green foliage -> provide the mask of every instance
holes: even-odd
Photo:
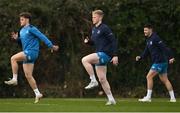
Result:
[[[18,15],[24,11],[28,11],[32,13],[33,17],[32,23],[36,26],[52,40],[56,44],[60,45],[60,51],[56,53],[51,54],[42,42],[41,46],[41,50],[38,61],[36,63],[34,75],[40,88],[48,96],[52,95],[62,97],[79,97],[88,96],[83,88],[88,82],[88,76],[81,63],[81,58],[94,51],[91,48],[83,44],[81,33],[90,34],[92,25],[91,22],[91,11],[95,9],[102,9],[105,13],[104,22],[110,26],[118,40],[119,46],[119,59],[120,63],[119,66],[115,67],[110,64],[108,68],[108,78],[112,87],[114,94],[124,96],[130,96],[135,97],[142,96],[146,88],[145,86],[146,82],[145,76],[148,71],[150,65],[149,60],[145,60],[144,63],[136,63],[134,59],[136,55],[138,55],[143,51],[145,44],[143,33],[143,25],[148,22],[154,23],[156,30],[162,39],[165,40],[166,44],[174,50],[176,59],[176,63],[170,67],[169,77],[172,81],[177,95],[179,95],[180,87],[178,81],[180,80],[178,66],[179,68],[180,45],[179,47],[180,41],[179,39],[180,35],[180,7],[179,0],[103,0],[0,0],[0,36],[1,34],[0,43],[0,70],[1,74],[0,83],[0,91],[3,92],[0,96],[4,97],[11,96],[27,96],[31,95],[27,82],[25,80],[21,66],[20,69],[19,75],[20,86],[14,88],[17,89],[12,91],[13,87],[4,86],[3,81],[8,79],[11,75],[10,57],[22,49],[10,39],[10,32],[19,30]],[[156,82],[155,89],[158,91],[157,94],[162,94],[165,88],[158,82]]]

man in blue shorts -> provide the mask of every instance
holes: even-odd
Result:
[[[21,42],[23,50],[23,51],[16,54],[11,57],[11,65],[12,69],[13,77],[11,80],[7,81],[5,81],[5,84],[12,85],[17,85],[18,83],[17,79],[18,75],[18,62],[23,62],[23,67],[25,75],[29,83],[35,94],[35,102],[33,103],[37,103],[42,96],[43,96],[38,89],[36,82],[33,76],[34,63],[38,57],[39,51],[39,41],[42,40],[51,50],[52,51],[57,51],[59,47],[52,44],[52,43],[45,35],[40,32],[37,28],[30,24],[31,16],[31,14],[27,12],[24,12],[20,14],[20,24],[22,28],[21,29],[19,33],[20,34],[13,32],[12,34],[12,38]]]
[[[155,32],[153,32],[153,28],[151,24],[148,24],[144,26],[144,34],[147,39],[146,43],[146,47],[144,51],[141,55],[136,57],[136,61],[143,59],[150,54],[151,56],[152,61],[152,65],[150,70],[147,75],[146,80],[147,78],[147,94],[144,98],[140,99],[139,100],[139,101],[144,102],[151,102],[151,98],[153,85],[153,79],[158,73],[160,79],[164,84],[169,92],[170,98],[170,102],[176,102],[176,100],[174,94],[173,88],[171,84],[171,83],[168,78],[167,73],[168,64],[172,64],[175,60],[173,56],[172,57],[172,53],[169,48],[167,48],[165,44],[163,42]]]
[[[94,68],[93,70],[93,65],[95,65],[95,70],[103,89],[105,92],[108,98],[108,103],[107,101],[106,105],[112,105],[116,104],[116,102],[111,92],[110,86],[108,82],[106,77],[107,69],[107,64],[108,62],[112,62],[115,66],[116,65],[118,64],[117,47],[117,42],[112,32],[107,25],[103,24],[102,21],[104,14],[102,10],[96,10],[92,12],[92,21],[95,26],[92,29],[92,35],[90,40],[88,37],[85,38],[84,43],[90,44],[95,46],[96,48],[96,52],[86,56],[82,58],[82,63],[90,77],[91,81],[88,86],[85,87],[85,89],[90,89],[99,85],[95,77]]]

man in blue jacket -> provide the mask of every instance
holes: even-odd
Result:
[[[36,82],[33,76],[34,63],[38,57],[39,51],[39,41],[42,40],[51,50],[52,51],[57,51],[59,47],[52,44],[52,42],[43,34],[35,27],[32,25],[30,25],[31,15],[31,14],[27,12],[24,12],[20,14],[20,24],[22,28],[21,29],[19,33],[20,34],[12,32],[12,38],[21,42],[23,51],[20,52],[16,54],[11,57],[11,65],[12,69],[13,77],[11,80],[7,81],[5,81],[5,84],[12,85],[16,85],[18,84],[17,80],[18,74],[18,63],[19,61],[23,61],[23,67],[25,75],[29,83],[35,94],[35,102],[33,103],[37,103],[42,96],[43,96],[38,89]]]
[[[170,98],[170,102],[176,102],[176,100],[174,94],[173,88],[170,81],[169,80],[167,74],[168,63],[171,64],[175,61],[174,56],[173,58],[172,53],[169,48],[168,49],[164,43],[154,31],[153,33],[153,29],[152,25],[148,24],[144,26],[144,34],[147,39],[146,44],[145,50],[144,51],[141,55],[136,57],[136,61],[143,59],[150,54],[151,56],[152,61],[152,65],[150,70],[147,75],[147,94],[144,98],[140,99],[139,100],[139,101],[144,102],[151,102],[151,98],[153,85],[153,79],[158,73],[159,75],[160,80],[164,83],[166,87],[169,92]]]
[[[107,63],[111,61],[114,65],[116,65],[118,64],[117,47],[117,42],[112,32],[107,25],[106,25],[102,23],[103,15],[104,15],[102,10],[96,10],[92,12],[92,21],[95,26],[92,29],[91,39],[87,38],[85,38],[84,43],[87,43],[95,46],[96,50],[96,52],[88,55],[82,58],[82,63],[88,73],[90,77],[91,81],[88,86],[85,87],[85,89],[90,89],[99,85],[95,77],[95,74],[93,69],[93,65],[95,65],[95,70],[103,89],[105,92],[108,98],[108,103],[107,101],[106,105],[112,105],[116,104],[116,102],[111,92],[110,86],[108,82],[106,77],[107,69]]]

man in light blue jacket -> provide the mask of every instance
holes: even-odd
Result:
[[[17,80],[18,74],[18,62],[23,61],[23,67],[25,75],[29,83],[35,94],[35,102],[33,103],[37,103],[42,96],[43,96],[38,89],[36,82],[33,76],[34,63],[38,57],[39,51],[39,44],[40,40],[44,42],[51,50],[52,51],[56,51],[60,48],[57,46],[52,44],[52,43],[45,35],[40,32],[37,28],[30,24],[31,16],[31,14],[27,12],[24,12],[20,14],[20,24],[22,28],[21,29],[19,33],[20,34],[13,32],[12,34],[12,38],[16,40],[21,42],[23,51],[20,52],[16,54],[11,57],[11,65],[12,69],[13,77],[11,80],[7,81],[5,81],[5,84],[12,85],[16,85],[18,84]]]

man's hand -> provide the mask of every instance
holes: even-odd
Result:
[[[58,51],[59,47],[58,45],[53,45],[51,49],[52,54],[54,51]]]
[[[114,56],[111,61],[113,64],[114,65],[116,65],[117,67],[118,63],[118,57],[116,56]]]
[[[11,38],[15,40],[19,39],[18,38],[18,32],[11,32]]]
[[[169,64],[171,64],[175,62],[175,58],[171,58],[169,61]]]
[[[89,41],[89,39],[87,35],[85,39],[84,38],[84,42],[86,45]]]
[[[136,56],[136,61],[139,61],[141,57],[140,56]]]

